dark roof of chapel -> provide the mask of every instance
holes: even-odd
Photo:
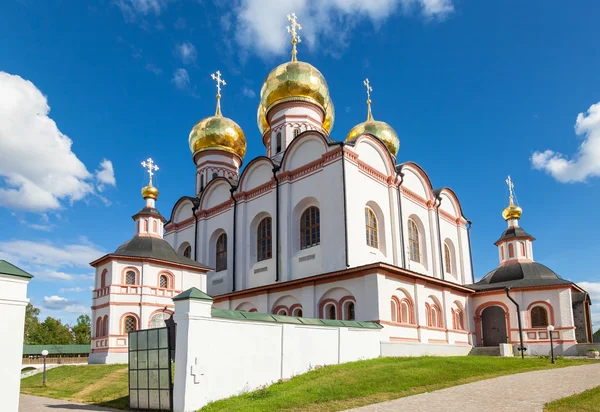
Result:
[[[143,215],[149,215],[162,219],[163,221],[166,220],[160,213],[156,208],[150,207],[144,207],[133,216],[131,217],[135,220],[138,216]]]
[[[149,236],[134,236],[132,239],[120,245],[112,255],[145,258],[151,258],[200,268],[211,269],[206,266],[194,260],[179,254],[174,250],[168,242],[163,239]]]
[[[501,241],[504,240],[514,238],[528,237],[532,239],[532,240],[536,240],[529,234],[523,229],[520,227],[509,227],[508,229],[503,232],[501,236],[495,243],[496,244]]]
[[[484,276],[479,282],[466,286],[479,291],[499,289],[503,289],[507,287],[514,288],[535,287],[557,285],[573,285],[573,282],[563,279],[553,271],[544,265],[536,262],[518,262],[501,266],[493,270]]]

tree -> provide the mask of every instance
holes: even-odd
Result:
[[[600,327],[593,335],[593,342],[600,342]]]
[[[76,325],[72,327],[72,333],[74,337],[75,344],[89,344],[91,341],[91,318],[87,315],[80,315],[77,319]]]
[[[38,317],[40,313],[40,310],[36,308],[30,303],[28,303],[26,309],[25,317],[24,338],[24,344],[31,344],[30,337],[34,333],[35,329],[39,327],[40,322]]]
[[[74,338],[69,325],[64,325],[60,320],[50,317],[48,317],[35,328],[29,336],[30,344],[73,344]]]

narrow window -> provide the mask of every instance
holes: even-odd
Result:
[[[444,243],[444,258],[446,273],[451,274],[452,274],[451,255],[450,249],[447,243]]]
[[[535,306],[531,311],[531,318],[532,328],[544,328],[548,326],[548,318],[547,311],[544,307],[540,306]]]
[[[402,323],[406,323],[406,324],[410,323],[410,317],[409,306],[407,302],[402,300],[401,305],[401,317],[400,322]]]
[[[108,315],[105,315],[103,319],[102,328],[102,335],[104,336],[108,336]]]
[[[127,271],[126,274],[125,283],[128,285],[135,285],[136,283],[136,275],[134,271]]]
[[[183,255],[184,257],[191,258],[191,247],[189,244],[184,250]]]
[[[200,176],[200,190],[202,191],[204,188],[204,176],[202,173]]]
[[[391,299],[391,321],[394,322],[398,322],[398,313],[397,304],[395,300],[396,299]]]
[[[216,245],[216,272],[222,271],[227,269],[227,235],[224,233],[218,237]]]
[[[212,178],[213,179],[214,179],[218,177],[218,173],[214,172],[213,171]]]
[[[124,318],[123,325],[123,334],[126,334],[133,331],[137,330],[137,321],[135,317],[131,316],[127,316]]]
[[[300,133],[300,129],[298,128],[294,128],[294,138],[298,136]]]
[[[102,336],[102,318],[100,317],[97,318],[96,327],[96,332],[95,336],[98,337]]]
[[[366,241],[367,245],[371,247],[378,248],[378,237],[377,220],[374,212],[369,208],[365,208],[366,233]]]
[[[169,286],[168,276],[163,274],[163,275],[160,276],[159,281],[159,287],[162,288],[168,288]]]
[[[430,326],[435,327],[437,327],[438,321],[438,315],[434,305],[434,307],[431,310],[431,322]]]
[[[277,315],[287,316],[288,315],[287,310],[282,308],[283,309],[280,309],[277,313]]]
[[[301,241],[301,249],[305,249],[320,244],[320,212],[319,208],[312,206],[304,211],[301,217],[301,229],[300,233]]]
[[[106,279],[107,271],[106,269],[102,272],[101,277],[100,289],[106,287]]]
[[[504,245],[500,245],[501,260],[504,261],[505,257],[504,250]]]
[[[144,220],[144,231],[147,232],[148,232],[148,220]]]
[[[260,261],[272,258],[272,224],[271,226],[272,221],[271,217],[266,217],[260,221],[257,230],[257,260]]]
[[[346,307],[345,319],[348,320],[355,320],[355,306],[354,302],[350,302],[346,304],[345,309]]]
[[[525,243],[523,242],[519,242],[520,249],[520,253],[522,257],[524,257],[526,256]]]
[[[420,262],[420,248],[419,231],[417,226],[415,222],[411,219],[409,219],[408,222],[409,247],[410,255],[410,260],[416,262]]]
[[[295,308],[293,312],[293,316],[301,317],[303,316],[303,312],[301,308]]]
[[[281,132],[278,132],[276,136],[276,153],[282,152],[281,151],[282,147],[282,139]]]
[[[335,320],[337,318],[336,313],[336,309],[335,305],[330,303],[330,304],[327,305],[326,310],[326,318],[329,319]]]
[[[153,220],[153,232],[155,233],[159,232],[158,231],[157,221],[155,220]]]
[[[508,246],[508,250],[509,258],[514,258],[515,253],[514,252],[514,246],[511,242]]]

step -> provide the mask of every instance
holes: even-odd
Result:
[[[469,356],[500,356],[500,349],[497,345],[492,347],[475,347],[470,351]]]

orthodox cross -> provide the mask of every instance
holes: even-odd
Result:
[[[217,92],[217,97],[220,98],[221,96],[221,83],[222,85],[226,85],[226,84],[225,80],[221,78],[221,74],[219,70],[217,70],[215,76],[215,73],[211,74],[212,79],[215,80],[216,80],[216,85],[218,93]]]
[[[363,81],[363,83],[366,88],[368,99],[367,98],[368,110],[368,114],[367,121],[372,120],[373,120],[371,109],[371,103],[370,94],[373,90],[371,86],[368,78]]]
[[[297,23],[297,18],[295,14],[296,13],[292,13],[287,15],[287,20],[291,22],[291,26],[286,26],[287,31],[292,35],[292,46],[293,44],[292,53],[292,61],[297,61],[296,57],[297,53],[296,45],[302,41],[298,33],[299,30],[302,30],[302,26]]]
[[[510,174],[506,180],[506,182],[509,188],[509,193],[511,204],[513,200],[513,193],[514,185],[511,179]]]
[[[158,171],[160,169],[159,168],[150,157],[145,161],[141,162],[141,164],[147,171],[149,175],[149,185],[152,185],[152,178],[154,174],[154,171]]]

